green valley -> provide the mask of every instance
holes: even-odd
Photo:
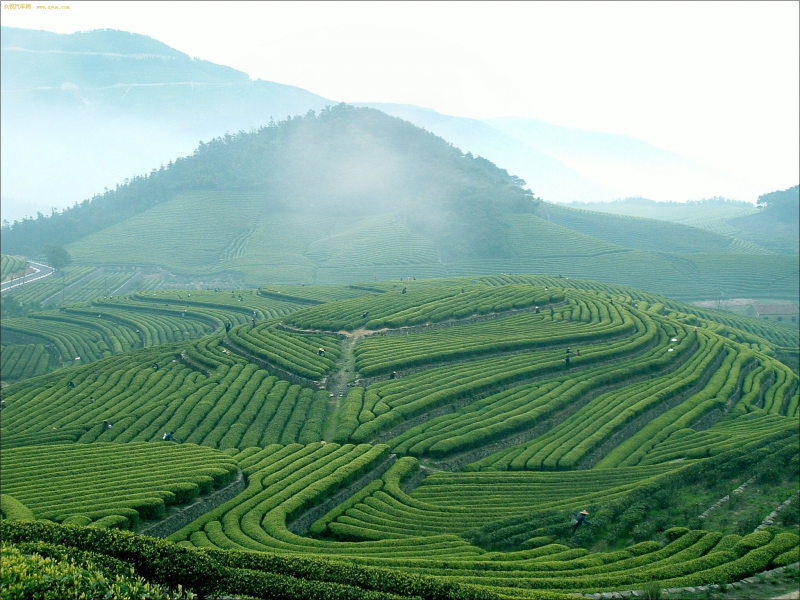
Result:
[[[374,282],[342,287],[269,285],[256,290],[153,290],[68,305],[2,323],[4,353],[34,339],[56,358],[80,345],[87,358],[43,375],[33,367],[2,389],[2,542],[52,556],[123,562],[163,589],[260,596],[263,577],[288,597],[559,598],[564,594],[641,590],[654,581],[664,588],[730,585],[759,572],[797,563],[798,375],[777,358],[782,348],[798,346],[797,330],[729,313],[707,310],[623,286],[557,277],[487,276],[482,277]],[[765,504],[757,493],[737,496],[735,518],[716,519],[718,499],[747,486],[774,487],[776,495]],[[192,562],[224,577],[192,576]],[[592,525],[575,526],[574,513],[586,509]],[[153,570],[144,557],[156,555],[165,567]]]

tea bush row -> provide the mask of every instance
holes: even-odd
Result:
[[[17,277],[21,275],[23,271],[27,269],[27,262],[24,258],[3,254],[0,257],[0,281],[5,281],[13,277]]]
[[[244,325],[234,328],[229,334],[229,339],[234,349],[238,348],[291,373],[312,379],[319,379],[333,368],[340,354],[340,340],[330,335],[318,335],[287,332],[277,328],[275,324],[270,322],[254,327],[250,325]]]
[[[3,380],[9,382],[25,378],[32,377],[46,373],[51,370],[52,356],[44,344],[13,344],[9,345],[3,345],[0,354],[0,370]]]
[[[186,503],[199,494],[221,487],[233,479],[238,469],[234,460],[219,452],[189,444],[110,444],[97,443],[3,449],[3,467],[0,478],[4,495],[9,494],[32,512],[35,518],[62,521],[70,517],[84,516],[92,521],[113,515],[123,517],[124,527],[134,527],[139,519],[163,516],[166,504]]]
[[[2,412],[3,444],[18,445],[23,438],[41,442],[64,431],[82,431],[79,441],[157,441],[168,431],[178,440],[222,449],[291,442],[319,440],[327,409],[327,394],[279,380],[262,369],[230,354],[224,354],[217,338],[209,337],[189,346],[169,345],[123,354],[73,370],[61,371],[15,384],[3,391],[6,407]],[[194,369],[193,364],[200,361],[209,370],[204,373]],[[102,420],[108,420],[113,427],[104,431]],[[193,365],[186,364],[181,357],[182,350]]]
[[[359,342],[355,349],[357,369],[362,376],[445,361],[461,360],[491,353],[508,352],[554,345],[575,345],[621,335],[633,330],[634,324],[629,314],[605,303],[598,303],[593,299],[581,300],[570,299],[571,304],[555,309],[552,316],[547,305],[541,305],[539,314],[532,313],[496,319],[488,322],[452,327],[427,333],[417,333],[405,336],[386,336],[368,337]],[[571,317],[575,307],[595,312],[597,318],[591,320],[589,324]]]

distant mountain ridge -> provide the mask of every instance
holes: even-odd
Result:
[[[222,134],[266,125],[272,117],[277,119],[323,108],[333,102],[296,87],[251,79],[235,69],[192,58],[149,37],[112,30],[103,30],[65,35],[46,32],[2,27],[0,70],[1,113],[3,126],[2,149],[3,196],[24,203],[62,207],[89,198],[101,190],[193,152],[199,140],[209,140]],[[4,205],[3,218],[12,222],[25,216],[20,205]]]
[[[395,213],[410,227],[426,232],[447,253],[503,256],[506,245],[498,215],[533,211],[538,202],[531,193],[522,189],[524,182],[480,157],[467,157],[447,142],[408,123],[376,110],[341,105],[281,122],[252,132],[225,136],[200,145],[193,154],[145,177],[138,177],[101,196],[48,218],[22,222],[4,232],[3,246],[18,254],[36,254],[48,243],[66,244],[135,216],[186,193],[202,191],[252,194],[254,214],[299,213],[336,217]]]
[[[720,234],[675,223],[579,210],[540,201],[522,186],[524,181],[483,158],[463,152],[431,133],[378,110],[340,105],[266,126],[253,132],[228,135],[200,144],[194,153],[144,177],[137,177],[69,210],[47,218],[25,221],[3,231],[3,253],[36,255],[46,243],[65,244],[78,265],[135,266],[172,274],[199,285],[256,286],[271,283],[351,283],[387,279],[511,273],[557,274],[631,285],[681,298],[738,297],[795,297],[797,286],[797,256],[776,256]]]
[[[3,129],[2,137],[4,218],[13,223],[37,207],[64,206],[81,201],[134,175],[139,175],[192,152],[200,139],[206,141],[226,133],[260,127],[269,122],[337,103],[293,86],[257,80],[231,68],[191,57],[147,36],[109,29],[70,34],[2,27],[2,63],[0,71]],[[686,165],[686,160],[633,138],[571,129],[527,119],[467,119],[448,116],[417,106],[367,103],[440,135],[466,152],[480,155],[522,178],[539,197],[556,202],[608,200],[626,195],[644,195],[667,200],[669,186],[691,174],[691,182],[701,181],[702,169]],[[692,197],[724,193],[724,189],[696,190],[690,185]],[[626,152],[613,153],[623,137]],[[588,155],[576,154],[576,149],[592,148]],[[640,157],[647,156],[651,164],[644,164]]]
[[[682,201],[720,195],[752,200],[762,191],[736,174],[722,172],[631,136],[613,133],[591,131],[556,125],[535,119],[516,117],[498,117],[483,120],[488,124],[533,149],[551,156],[599,185],[613,190],[616,198],[641,195],[660,201]]]
[[[464,151],[483,156],[526,180],[536,195],[551,201],[566,202],[590,198],[596,201],[607,201],[616,198],[614,191],[587,178],[551,155],[533,148],[502,131],[480,120],[443,115],[433,110],[409,105],[374,103],[356,104],[375,108],[393,116],[404,119],[428,130],[449,141]]]

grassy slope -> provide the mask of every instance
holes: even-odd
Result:
[[[673,222],[700,228],[724,235],[736,237],[740,230],[726,223],[729,219],[758,213],[755,206],[744,206],[736,205],[671,203],[641,204],[625,202],[612,202],[608,203],[589,203],[576,207],[598,212],[635,217],[654,219]]]
[[[17,276],[23,272],[27,265],[26,261],[18,257],[2,254],[2,268],[0,272],[0,280],[4,281],[11,278],[13,276]]]
[[[373,542],[322,541],[294,535],[286,530],[287,515],[296,515],[300,506],[312,506],[365,471],[347,471],[369,447],[365,446],[337,448],[337,444],[310,443],[320,439],[320,425],[305,439],[297,435],[300,426],[310,421],[311,411],[290,418],[280,438],[269,438],[249,443],[235,430],[249,424],[260,436],[265,427],[255,414],[271,401],[254,394],[246,407],[242,402],[248,385],[255,391],[255,377],[273,380],[241,358],[222,355],[218,346],[201,349],[202,340],[191,354],[192,360],[221,360],[213,375],[201,374],[191,363],[171,362],[182,348],[190,351],[194,345],[186,343],[119,356],[66,373],[54,374],[17,384],[3,391],[11,410],[3,412],[5,444],[9,442],[9,434],[28,437],[28,444],[41,443],[47,437],[54,441],[56,435],[86,436],[82,441],[114,441],[119,452],[123,454],[122,444],[148,440],[158,442],[163,431],[175,429],[185,451],[194,443],[226,449],[248,476],[248,490],[216,511],[200,525],[175,535],[187,545],[211,545],[236,548],[239,543],[251,549],[296,552],[310,557],[331,556],[356,560],[362,564],[390,566],[400,570],[449,576],[452,581],[467,581],[497,588],[504,583],[520,586],[519,596],[523,597],[527,582],[548,577],[549,565],[540,566],[534,546],[545,543],[538,530],[547,523],[526,525],[527,536],[537,535],[538,542],[519,552],[495,553],[485,551],[490,546],[471,545],[464,541],[465,525],[472,525],[473,516],[481,510],[498,515],[506,503],[509,515],[530,514],[529,504],[537,505],[536,493],[554,505],[547,510],[561,511],[565,514],[537,512],[537,519],[555,518],[556,526],[549,534],[570,546],[550,547],[566,554],[550,558],[568,570],[588,568],[586,578],[596,574],[596,567],[631,558],[630,554],[610,554],[606,551],[620,549],[640,540],[659,539],[657,531],[683,523],[699,529],[692,519],[753,474],[738,467],[730,471],[716,470],[694,479],[655,486],[652,500],[642,497],[629,507],[620,505],[620,514],[613,517],[608,511],[609,495],[604,491],[611,482],[608,473],[598,474],[599,469],[580,469],[573,473],[549,472],[540,474],[502,472],[437,474],[409,495],[401,491],[399,469],[384,474],[379,492],[339,520],[339,524],[363,523],[364,530],[380,536]],[[786,478],[780,472],[756,482],[741,498],[716,512],[704,529],[722,534],[748,531],[770,510],[797,489],[796,469]],[[359,303],[369,304],[376,315],[381,303],[401,309],[398,298],[419,307],[419,300],[469,284],[452,280],[408,282],[408,295],[386,293],[348,299],[339,304],[340,313],[348,308],[360,313]],[[52,491],[25,471],[15,474],[13,467],[3,478],[16,499],[24,502],[40,516],[50,514],[43,508],[63,501],[60,497],[53,500]],[[749,418],[731,414],[729,419],[697,432],[681,429],[661,444],[690,449],[686,440],[719,434],[738,418]],[[575,581],[575,590],[637,589],[650,573],[634,578]],[[596,528],[583,528],[575,539],[569,538],[569,516],[576,504],[588,506]],[[518,288],[527,294],[534,289],[528,285],[489,287],[489,282],[478,281],[465,298],[488,292],[487,299],[496,299]],[[641,316],[658,322],[659,331],[691,333],[691,324],[682,324],[673,313],[666,320],[657,309]],[[191,302],[209,301],[238,308],[238,297],[232,293],[191,292]],[[679,470],[704,458],[694,455],[680,463],[669,463],[667,458],[655,456],[657,447],[649,455],[658,472],[663,464],[666,471]],[[480,490],[488,499],[476,508],[477,493],[465,493],[474,477],[494,481]],[[611,306],[606,295],[584,294],[575,297],[607,312]],[[83,514],[104,508],[84,503],[80,489],[72,495],[74,514]],[[573,327],[589,327],[585,321],[559,319],[553,332],[567,335]],[[32,452],[51,461],[52,452],[44,448],[11,450],[29,464]],[[332,410],[325,391],[314,396],[317,417],[322,407]],[[167,291],[146,294],[155,301],[172,300],[179,292]],[[414,378],[403,375],[395,384],[413,393]],[[386,337],[384,342],[400,344],[426,333],[413,333],[400,338]],[[158,491],[163,481],[146,489],[136,480],[125,490]],[[125,393],[114,387],[123,371],[133,375],[133,384],[119,383]],[[738,427],[742,441],[754,439],[755,427]],[[321,298],[321,290],[296,288],[286,291]],[[600,545],[606,553],[581,558],[586,548]],[[296,399],[287,383],[274,382],[290,401]],[[632,311],[627,302],[615,294],[615,310]],[[475,326],[462,323],[436,335],[443,336]],[[115,428],[101,434],[99,423],[102,418],[110,419]],[[162,377],[175,382],[176,389],[156,389]],[[755,414],[762,420],[791,421],[791,417]],[[372,446],[373,462],[365,462],[364,469],[374,467],[382,457]],[[165,400],[175,412],[171,421],[156,421],[166,414]],[[552,482],[554,492],[533,487],[539,480]],[[586,496],[591,485],[600,484],[599,499]],[[632,483],[631,471],[617,474],[625,485]],[[171,461],[159,461],[159,467],[178,472]],[[479,372],[488,361],[476,360],[469,365]],[[694,569],[689,556],[680,556],[689,573]],[[334,305],[309,307],[308,312],[338,308]],[[387,535],[391,527],[406,527],[398,536]],[[87,475],[85,488],[94,488],[92,474],[84,470]],[[153,446],[165,452],[174,447],[159,442]],[[385,282],[374,287],[390,289],[399,282]],[[500,324],[499,319],[480,326],[487,330]],[[155,372],[148,366],[156,359],[163,367]],[[91,428],[87,431],[73,431],[79,423]],[[453,479],[461,479],[463,488],[452,486]],[[75,465],[71,465],[70,482],[78,471]],[[71,390],[65,382],[73,380],[78,386]],[[634,384],[619,383],[618,392]],[[335,290],[335,296],[350,295],[344,290]],[[733,342],[725,341],[726,347],[740,349]],[[702,582],[715,581],[711,575],[703,576]],[[547,355],[543,352],[529,356],[541,359]],[[704,326],[702,335],[714,336]],[[365,480],[373,481],[381,476],[375,474]],[[486,541],[491,530],[482,529]],[[575,370],[573,377],[577,380],[582,372]],[[53,466],[63,476],[61,464]],[[78,445],[65,446],[71,453]],[[644,385],[660,385],[656,379]],[[649,476],[641,480],[656,484]],[[239,454],[234,448],[249,448]],[[735,556],[722,557],[729,563]],[[758,413],[758,401],[751,406]],[[666,345],[666,336],[657,343]],[[717,443],[730,444],[728,438]],[[642,473],[651,468],[645,463]],[[671,369],[664,376],[673,377]],[[210,456],[217,453],[203,449]],[[787,521],[785,529],[795,524]]]
[[[780,253],[797,254],[798,250],[798,226],[797,219],[793,222],[777,218],[767,212],[741,216],[730,220],[729,224],[742,230],[741,236],[745,239],[754,241],[768,248]]]
[[[732,253],[728,237],[668,222],[603,215],[548,205],[543,217],[526,214],[507,216],[504,222],[513,254],[507,258],[441,262],[435,244],[419,232],[411,230],[392,213],[363,218],[300,215],[296,213],[270,213],[262,208],[259,195],[201,192],[182,195],[126,221],[89,236],[69,246],[78,261],[93,264],[155,264],[180,274],[197,275],[235,271],[246,286],[270,283],[346,283],[384,279],[504,273],[559,274],[630,285],[685,300],[736,296],[794,298],[797,290],[797,257]]]
[[[555,223],[610,242],[641,250],[684,253],[702,252],[707,253],[729,252],[731,240],[725,236],[705,230],[692,229],[677,223],[624,215],[614,215],[548,204],[541,207],[537,213]]]

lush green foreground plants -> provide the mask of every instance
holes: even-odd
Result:
[[[561,594],[640,590],[654,581],[664,589],[728,583],[798,561],[797,509],[798,477],[798,375],[779,359],[797,345],[797,330],[691,306],[626,287],[554,277],[492,276],[465,280],[376,282],[348,288],[271,287],[239,292],[154,290],[36,314],[4,329],[31,358],[4,349],[3,373],[32,362],[38,344],[19,344],[38,322],[40,337],[70,331],[72,348],[110,342],[119,346],[87,364],[23,377],[2,389],[2,533],[5,559],[17,573],[31,573],[32,565],[106,585],[153,586],[152,596],[177,593],[180,585],[199,595],[307,597],[558,598]],[[140,530],[154,521],[170,542],[115,530]],[[169,520],[201,497],[204,509],[186,521]],[[575,527],[573,516],[585,508],[592,524]],[[187,327],[185,335],[169,334],[171,325]]]
[[[196,550],[148,537],[135,537],[127,532],[29,522],[7,523],[0,530],[3,541],[34,552],[91,558],[96,556],[108,564],[131,566],[137,574],[158,585],[177,590],[185,588],[204,596],[221,594],[294,599],[384,599],[408,597],[420,597],[446,600],[494,598],[499,597],[487,590],[442,581],[430,577],[307,558],[282,557],[278,555]]]
[[[87,525],[92,522],[107,527],[134,528],[140,519],[156,518],[164,515],[166,504],[185,504],[200,494],[225,485],[236,476],[237,464],[226,455],[190,444],[170,444],[158,445],[138,443],[122,444],[95,443],[90,445],[78,444],[22,447],[3,450],[2,489],[2,500],[4,509],[9,497],[21,504],[36,518]],[[42,485],[42,478],[47,479],[47,486]]]

